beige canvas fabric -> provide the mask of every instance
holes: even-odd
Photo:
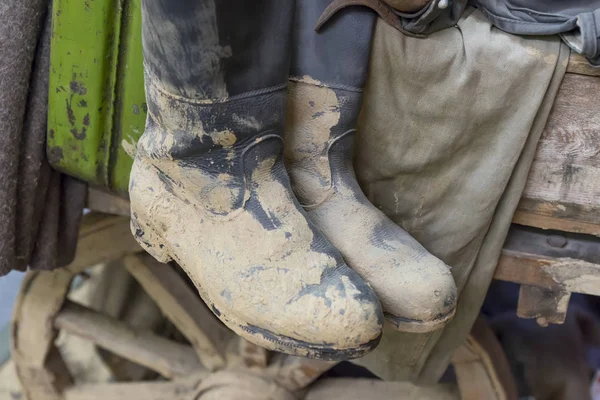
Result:
[[[356,169],[363,189],[371,201],[411,234],[431,252],[451,266],[460,295],[456,318],[443,329],[429,334],[400,333],[387,328],[379,348],[357,362],[386,380],[415,380],[429,383],[437,381],[449,363],[453,351],[465,341],[479,311],[492,276],[515,209],[522,192],[538,141],[566,68],[569,52],[557,37],[519,37],[496,30],[478,10],[468,9],[456,26],[421,39],[404,36],[381,21],[377,23],[368,79],[358,131]]]

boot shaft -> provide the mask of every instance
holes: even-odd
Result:
[[[286,84],[246,93],[225,99],[205,100],[192,100],[166,92],[157,78],[147,74],[145,80],[148,115],[146,132],[140,141],[141,147],[150,158],[167,158],[188,163],[206,163],[206,168],[219,168],[221,162],[234,160],[249,145],[257,141],[260,137],[272,135],[281,136],[285,110]],[[219,156],[225,159],[218,160]]]
[[[167,92],[193,99],[221,99],[286,83],[289,68],[291,31],[295,2],[288,0],[143,0],[142,5],[143,28],[142,32],[145,68],[148,74],[155,76]]]
[[[348,7],[340,10],[320,28],[318,33],[314,31],[315,24],[330,2],[326,0],[297,1],[293,36],[294,46],[288,91],[288,100],[284,155],[296,195],[303,206],[309,209],[316,207],[333,194],[334,179],[353,175],[351,162],[353,138],[362,98],[362,91],[366,78],[373,29],[376,15],[367,7]]]
[[[230,185],[237,187],[243,184],[244,164],[243,155],[249,148],[268,138],[281,140],[285,110],[285,96],[291,52],[291,29],[293,21],[294,1],[262,0],[249,2],[241,0],[144,0],[143,5],[143,41],[145,65],[145,81],[148,110],[147,129],[138,144],[139,155],[156,160],[174,160],[184,167],[194,168],[214,177],[224,174],[230,176]],[[265,152],[271,154],[275,146],[269,145]]]
[[[329,4],[331,0],[305,0],[296,2],[296,9],[294,21],[292,62],[290,69],[290,77],[301,80],[307,76],[324,85],[333,88],[345,89],[353,91],[362,90],[366,81],[366,77],[371,46],[371,40],[375,24],[376,14],[367,7],[349,7],[341,9],[334,15],[315,33],[315,25],[320,16]]]
[[[144,158],[158,169],[166,186],[180,198],[205,208],[209,215],[227,217],[243,208],[250,196],[249,183],[259,178],[253,173],[259,161],[274,158],[273,168],[279,180],[288,181],[281,160],[283,122],[285,115],[285,100],[291,50],[291,32],[294,8],[294,1],[262,0],[249,2],[240,0],[143,0],[143,42],[145,65],[145,82],[148,111],[146,131],[138,143],[138,158]],[[194,190],[181,190],[192,186]]]
[[[362,90],[366,80],[372,35],[376,18],[376,14],[366,7],[348,7],[340,10],[320,28],[319,32],[315,32],[315,24],[330,2],[329,0],[297,1],[294,24],[292,60],[290,70],[290,79],[299,83],[290,87],[290,97],[316,97],[308,100],[307,106],[314,109],[312,119],[318,119],[327,113],[334,114],[337,122],[329,127],[331,139],[338,137],[355,128],[362,99]],[[318,97],[330,97],[333,92],[336,99],[328,104],[326,109],[317,109],[313,105]],[[327,88],[322,90],[314,90],[310,86]],[[312,124],[307,120],[305,126]],[[305,83],[310,87],[303,87]]]

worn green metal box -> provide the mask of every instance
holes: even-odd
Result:
[[[135,146],[144,129],[147,108],[145,102],[141,37],[141,21],[140,0],[54,0],[52,14],[51,63],[49,81],[49,98],[47,148],[48,157],[53,167],[90,183],[106,187],[126,195]]]

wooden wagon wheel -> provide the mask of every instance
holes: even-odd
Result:
[[[387,382],[365,379],[328,379],[307,390],[308,385],[337,363],[271,353],[237,336],[218,321],[174,267],[159,263],[143,252],[131,236],[128,217],[89,213],[84,219],[80,234],[76,258],[69,267],[51,272],[32,271],[25,276],[15,308],[12,329],[12,356],[26,397],[31,400],[127,399],[164,400],[294,399],[321,400],[342,397],[350,399],[368,398],[373,399],[417,398],[446,399],[456,398],[456,390],[443,387],[421,389],[409,383]],[[149,331],[134,330],[122,321],[66,299],[74,277],[90,266],[121,259],[127,270],[154,301],[163,314],[186,338],[190,345],[173,341]],[[155,381],[75,385],[66,363],[54,343],[59,330],[87,339],[97,346],[158,373],[163,379]]]
[[[235,390],[243,391],[247,399],[253,389],[263,398],[268,392],[272,398],[296,398],[298,393],[334,363],[275,354],[269,361],[266,351],[236,336],[217,320],[179,274],[172,267],[159,263],[144,253],[131,236],[128,218],[96,214],[85,216],[81,230],[76,259],[66,268],[51,272],[36,271],[28,273],[23,282],[15,309],[12,328],[12,356],[26,396],[32,400],[67,399],[118,399],[122,398],[169,399],[189,399],[212,398],[214,393],[223,392],[217,398],[233,397]],[[150,332],[134,331],[121,321],[65,299],[74,278],[88,267],[122,258],[127,269],[156,303],[163,313],[188,340],[191,346],[171,341]],[[125,383],[74,386],[67,366],[54,344],[59,329],[87,339],[99,346],[156,372],[168,381],[161,382]]]

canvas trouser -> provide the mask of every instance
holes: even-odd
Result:
[[[362,112],[358,127],[355,167],[363,189],[371,201],[418,240],[428,250],[451,266],[459,291],[459,303],[455,319],[443,329],[429,334],[408,334],[386,329],[380,347],[357,362],[386,380],[419,380],[423,382],[437,381],[448,365],[453,351],[464,342],[477,316],[495,269],[514,212],[523,190],[536,147],[567,65],[569,50],[556,36],[541,38],[518,37],[493,28],[481,11],[468,8],[456,26],[430,35],[427,39],[407,37],[379,20],[376,28]]]

